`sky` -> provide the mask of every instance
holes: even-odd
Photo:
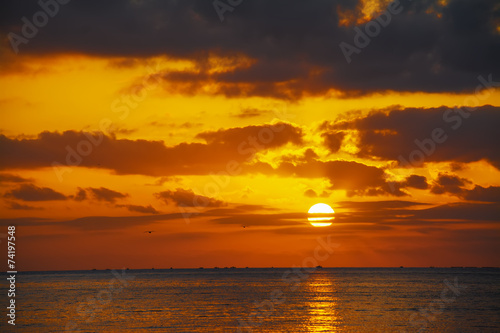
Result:
[[[315,261],[325,267],[472,266],[499,266],[500,236],[500,60],[500,4],[493,0],[311,0],[235,0],[105,1],[59,0],[25,1],[5,0],[0,5],[0,214],[2,258],[6,256],[7,226],[15,225],[17,270],[62,270],[124,268],[271,267],[301,266],[325,240],[337,246],[334,253]],[[308,222],[308,208],[317,203],[329,204],[335,211],[331,226],[315,227]]]

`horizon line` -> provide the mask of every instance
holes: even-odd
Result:
[[[17,270],[16,274],[24,273],[63,272],[76,272],[87,271],[91,272],[96,271],[102,272],[100,271],[124,270],[137,271],[168,270],[166,271],[175,270],[232,270],[239,269],[237,270],[252,269],[293,269],[298,267],[277,266],[261,267],[243,267],[227,266],[221,267],[217,266],[209,267],[200,266],[198,267],[181,267],[173,268],[175,267],[159,268],[126,268],[128,267],[97,269],[98,268],[86,269],[77,269],[55,270],[33,270],[23,271]],[[313,267],[301,267],[299,268],[307,270],[328,269],[374,269],[378,268],[393,269],[468,269],[500,269],[500,266],[434,266],[429,266],[352,266],[347,266],[325,267],[321,266]],[[2,271],[2,274],[8,274],[8,271]]]

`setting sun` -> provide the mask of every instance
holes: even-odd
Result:
[[[314,205],[309,209],[308,213],[311,214],[321,214],[321,217],[308,217],[308,220],[312,226],[317,227],[323,227],[330,226],[332,223],[328,221],[330,221],[334,219],[334,217],[329,214],[334,214],[334,210],[328,205],[323,203],[319,203]]]

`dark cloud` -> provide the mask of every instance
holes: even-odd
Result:
[[[478,185],[476,185],[471,189],[466,188],[472,184],[470,180],[453,175],[447,174],[439,174],[431,188],[431,192],[435,194],[448,194],[453,195],[465,200],[496,203],[500,202],[500,186],[493,186],[485,187]]]
[[[384,171],[376,167],[369,166],[357,162],[340,160],[323,162],[317,160],[295,165],[288,163],[281,163],[277,169],[284,174],[295,175],[301,177],[326,177],[331,180],[333,189],[358,189],[368,187],[376,187],[385,184],[384,175]]]
[[[251,214],[238,214],[230,216],[224,216],[212,219],[213,222],[220,224],[228,224],[243,225],[251,227],[252,226],[285,226],[304,225],[307,221],[307,213],[285,213],[263,214],[259,214],[253,213]]]
[[[19,176],[11,174],[5,173],[0,173],[0,184],[5,183],[20,183],[29,181],[29,180]]]
[[[18,202],[8,202],[7,201],[6,206],[8,209],[17,210],[40,210],[43,208],[39,207],[32,206],[16,203]]]
[[[166,203],[173,202],[178,206],[185,207],[220,207],[226,205],[223,201],[212,198],[206,196],[200,195],[195,194],[192,190],[185,190],[178,187],[175,191],[169,190],[160,192],[155,194],[158,199],[162,200]]]
[[[435,206],[427,208],[424,205],[430,206],[430,204],[415,202],[403,201],[381,201],[377,202],[343,202],[338,204],[342,207],[350,210],[335,214],[335,224],[362,223],[371,223],[393,225],[434,228],[438,227],[447,228],[449,224],[489,222],[494,223],[499,223],[500,204],[496,203],[454,203]]]
[[[329,197],[331,193],[327,191],[324,191],[318,196],[322,198],[327,198]]]
[[[353,26],[342,26],[339,22],[342,18],[339,9],[352,11],[359,6],[359,0],[315,1],[285,0],[269,1],[265,0],[245,1],[233,10],[225,13],[225,21],[221,22],[212,2],[203,0],[125,2],[88,0],[71,2],[60,6],[59,13],[26,44],[19,44],[19,54],[39,54],[54,53],[125,57],[120,66],[131,66],[139,59],[161,55],[197,61],[201,70],[194,72],[179,72],[165,73],[164,77],[185,92],[197,92],[204,83],[212,83],[216,93],[232,96],[270,96],[295,100],[306,95],[323,95],[332,89],[349,95],[391,90],[396,91],[456,92],[475,90],[478,74],[500,74],[500,39],[496,27],[500,13],[494,0],[452,0],[442,9],[437,0],[419,1],[401,0],[401,13],[390,16],[392,21],[357,54],[352,54],[352,62],[348,65],[339,45],[342,41],[353,45],[357,32]],[[5,48],[11,48],[6,35],[10,32],[21,34],[22,16],[31,18],[40,8],[36,1],[7,0],[0,3],[0,32]],[[209,72],[207,57],[214,54],[225,57],[246,56],[254,61],[229,71]],[[367,26],[363,24],[357,27],[364,32]]]
[[[447,204],[422,210],[417,210],[412,212],[414,217],[418,219],[442,219],[444,220],[448,219],[457,220],[480,221],[492,221],[499,222],[500,210],[500,204],[496,203],[453,203],[451,204]]]
[[[116,207],[121,207],[126,208],[130,211],[132,212],[136,212],[146,214],[159,214],[159,212],[151,205],[146,206],[136,205],[116,205]]]
[[[197,127],[202,127],[203,125],[202,123],[198,123],[186,122],[178,124],[174,123],[169,123],[167,124],[156,121],[153,121],[148,124],[148,125],[158,127],[167,127],[183,129],[189,129]]]
[[[309,235],[315,235],[323,237],[326,231],[334,232],[336,236],[337,235],[343,235],[342,239],[346,239],[346,235],[353,235],[368,231],[372,236],[380,232],[389,231],[395,229],[395,227],[387,225],[375,224],[351,224],[347,226],[332,225],[332,226],[324,228],[311,228],[310,225],[304,223],[302,226],[279,228],[272,230],[273,233],[279,234],[302,235],[300,236]]]
[[[66,226],[86,230],[120,230],[124,228],[138,226],[146,226],[157,222],[170,220],[183,219],[183,213],[172,213],[170,214],[162,214],[135,216],[90,216],[59,222],[54,222],[61,226]],[[192,214],[191,218],[195,218],[198,214]]]
[[[314,190],[310,189],[309,189],[304,192],[304,196],[311,198],[316,198],[318,196],[316,192]]]
[[[484,106],[470,112],[467,108],[450,109],[445,107],[425,109],[421,108],[412,108],[375,111],[366,116],[351,120],[334,122],[328,126],[329,131],[348,130],[357,130],[359,134],[359,157],[398,161],[403,166],[418,166],[426,162],[441,162],[464,163],[486,160],[500,170],[500,153],[496,146],[500,139],[500,132],[497,128],[496,124],[500,123],[500,107]]]
[[[320,197],[323,198],[328,198],[330,195],[330,193],[326,191],[321,192],[320,194],[316,193],[317,192],[312,189],[309,189],[304,192],[304,196],[312,198]]]
[[[279,209],[264,205],[259,205],[245,204],[243,205],[238,205],[234,207],[228,208],[229,207],[221,208],[215,208],[209,209],[203,212],[203,216],[223,216],[239,214],[252,213],[259,211],[276,211]]]
[[[239,128],[222,129],[217,131],[199,133],[196,137],[203,139],[209,144],[220,144],[237,149],[240,147],[243,142],[250,141],[248,142],[255,141],[258,143],[254,147],[260,150],[267,148],[273,148],[281,146],[287,143],[301,144],[303,143],[302,138],[303,134],[301,129],[285,123],[279,123],[272,125],[255,125]]]
[[[275,168],[268,163],[258,162],[245,167],[245,172],[250,173],[273,174],[285,177],[322,178],[328,179],[331,184],[330,190],[346,190],[347,196],[377,196],[381,195],[404,196],[409,194],[401,190],[404,186],[398,183],[387,181],[388,176],[383,169],[352,161],[339,160],[331,161],[320,161],[312,158],[310,159],[299,159],[293,163],[288,161],[282,162]],[[321,196],[326,197],[330,194],[323,192]],[[286,160],[290,160],[289,156]]]
[[[126,136],[133,133],[137,132],[137,129],[133,129],[117,128],[112,128],[114,129],[110,129],[109,133],[111,134],[109,135],[115,136],[116,134],[120,134]]]
[[[253,108],[245,108],[235,115],[235,117],[243,119],[252,118],[258,117],[263,115],[269,112],[268,110],[264,110]]]
[[[235,207],[236,210],[239,210],[244,212],[253,211],[272,211],[277,210],[276,208],[264,205],[259,205],[243,204],[245,205],[240,205]]]
[[[328,179],[332,185],[327,190],[346,190],[347,196],[373,196],[388,195],[400,197],[410,195],[403,189],[410,186],[405,182],[395,182],[387,180],[388,176],[384,169],[352,161],[340,160],[320,161],[313,158],[308,160],[302,159],[293,159],[293,162],[289,162],[291,156],[287,156],[286,161],[279,163],[276,168],[267,163],[261,162],[257,162],[245,167],[245,173],[259,173],[269,175],[277,175],[285,177],[324,178]],[[329,193],[325,191],[320,195],[323,197],[328,197]]]
[[[472,189],[464,191],[462,194],[462,198],[473,201],[494,202],[500,202],[500,186],[494,186],[484,187],[477,185]]]
[[[32,217],[23,217],[21,218],[4,218],[0,219],[0,225],[5,226],[11,225],[20,226],[32,226],[47,225],[51,225],[55,223],[58,223],[46,218]]]
[[[401,190],[401,185],[395,182],[391,183],[389,182],[380,187],[373,187],[365,189],[352,190],[348,190],[346,193],[348,197],[357,196],[381,196],[389,194],[395,196],[400,197],[410,195],[406,192]]]
[[[286,162],[281,163],[275,171],[279,174],[285,176],[293,176],[311,178],[324,177],[330,180],[332,190],[345,189],[348,196],[363,195],[369,196],[386,195],[400,196],[407,195],[398,188],[393,188],[390,182],[386,181],[387,176],[383,169],[352,161],[337,160],[335,161],[325,161],[311,160],[306,162],[294,164]]]
[[[451,163],[450,164],[450,170],[453,172],[461,171],[465,169],[466,165],[463,163],[459,163],[453,162]]]
[[[95,200],[99,201],[103,201],[113,203],[118,199],[122,199],[127,197],[129,195],[112,190],[111,190],[107,188],[101,187],[99,188],[87,188],[86,190],[92,195]]]
[[[430,186],[429,185],[425,176],[413,175],[411,175],[407,177],[403,183],[404,186],[419,189],[426,189]]]
[[[463,187],[472,182],[464,178],[459,177],[455,175],[443,174],[439,174],[437,179],[435,180],[434,184],[431,188],[431,192],[435,194],[440,194],[447,193],[451,194],[458,195],[464,191]]]
[[[330,150],[330,152],[334,153],[338,152],[341,147],[343,139],[344,139],[345,135],[343,132],[334,132],[332,133],[323,133],[322,135],[324,138],[324,143],[326,147]]]
[[[88,231],[121,230],[125,228],[137,226],[148,226],[148,225],[160,222],[178,220],[185,220],[185,214],[181,213],[171,213],[169,214],[155,214],[135,216],[87,216],[69,220],[57,220],[37,217],[23,218],[8,218],[0,219],[0,226],[6,226],[10,225],[31,227],[36,226],[55,226],[58,228],[66,227],[75,228]],[[189,218],[197,218],[201,216],[199,213],[191,213]]]
[[[78,188],[77,193],[76,195],[72,197],[75,201],[82,201],[87,199],[87,193],[84,189],[80,188]]]
[[[155,182],[150,184],[146,184],[146,185],[151,186],[161,186],[165,183],[169,182],[173,182],[177,183],[181,181],[181,178],[179,177],[168,176],[165,176],[158,178]]]
[[[10,191],[4,194],[4,197],[9,198],[13,198],[18,199],[24,201],[43,201],[62,200],[66,200],[67,198],[64,194],[57,192],[51,188],[43,187],[39,187],[35,185],[31,184],[22,184],[17,188]]]
[[[397,200],[391,200],[387,201],[366,201],[362,202],[350,201],[342,201],[337,203],[340,207],[345,208],[367,211],[393,209],[399,209],[412,207],[422,205],[429,205],[426,203]]]
[[[223,129],[216,131],[209,131],[198,134],[197,138],[207,141],[204,143],[182,143],[175,146],[167,146],[161,141],[134,140],[120,139],[98,132],[92,134],[74,131],[56,132],[42,132],[35,138],[9,138],[0,134],[0,149],[4,157],[0,162],[0,169],[21,168],[29,169],[55,166],[55,173],[62,178],[65,172],[62,167],[66,165],[110,169],[119,174],[140,174],[158,176],[181,175],[196,175],[225,170],[231,161],[241,163],[251,159],[257,152],[275,148],[289,143],[302,144],[302,129],[285,123],[277,123],[273,125],[263,125]]]
[[[313,149],[309,148],[308,148],[301,154],[296,154],[282,155],[279,159],[283,162],[292,162],[290,163],[304,162],[313,161],[319,158],[319,156]]]
[[[308,161],[316,159],[319,157],[315,151],[313,149],[309,148],[304,152],[304,156],[303,161]]]

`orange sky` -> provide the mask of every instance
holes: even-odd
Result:
[[[358,62],[327,65],[315,54],[294,68],[256,52],[258,43],[229,50],[208,46],[200,53],[176,53],[177,49],[143,52],[139,42],[132,51],[121,51],[119,39],[112,54],[95,40],[95,47],[72,46],[50,35],[55,26],[68,24],[62,7],[51,28],[16,55],[4,37],[0,85],[0,200],[1,228],[16,224],[18,270],[44,270],[128,268],[300,266],[318,245],[318,237],[329,236],[340,247],[321,264],[326,266],[498,266],[499,234],[500,160],[497,147],[500,94],[499,88],[480,86],[484,80],[498,81],[497,69],[468,71],[470,86],[457,87],[465,72],[449,72],[446,79],[420,77],[419,71],[403,60],[400,65],[414,76],[407,88],[368,67],[358,80],[337,81],[338,74],[368,65],[361,52]],[[306,220],[309,207],[318,202],[328,203],[335,211],[335,222],[329,227],[315,228]],[[363,7],[348,12],[362,20],[352,24],[334,17],[335,26],[343,31],[364,25],[363,17],[372,18],[386,6],[363,1]],[[418,87],[417,80],[434,80],[440,86],[427,90]],[[447,1],[425,13],[440,21],[436,14]],[[17,27],[14,23],[2,27],[2,37]],[[66,10],[67,15],[79,15],[75,5]],[[288,39],[280,35],[284,44],[276,43],[276,50],[281,50]],[[223,24],[238,24],[239,15],[235,12],[234,20]],[[217,30],[223,22],[210,22]]]

